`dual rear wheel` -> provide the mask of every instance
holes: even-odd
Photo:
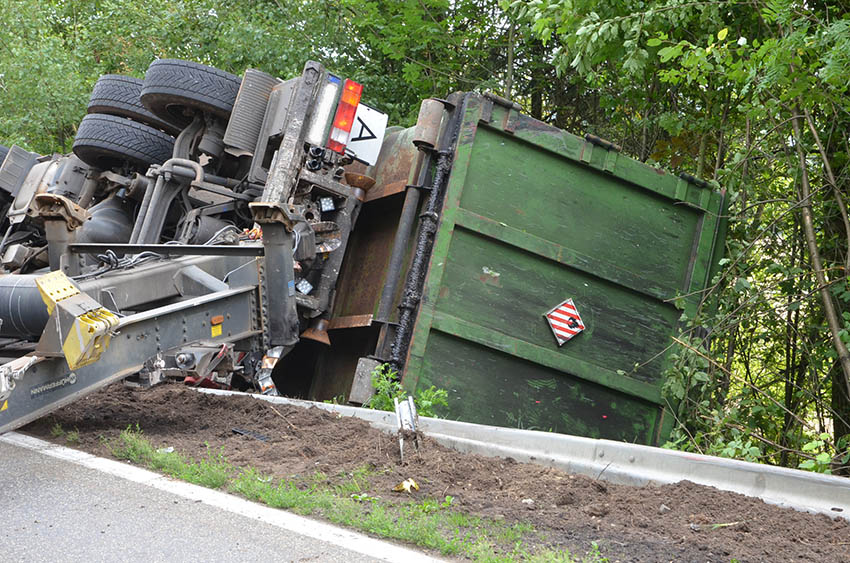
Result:
[[[241,81],[237,76],[199,63],[173,59],[159,59],[150,64],[144,80],[121,75],[110,74],[101,76],[95,85],[87,108],[88,113],[80,123],[72,150],[83,162],[97,168],[106,169],[127,165],[144,170],[152,164],[159,164],[172,157],[174,138],[199,112],[226,119],[232,110]]]

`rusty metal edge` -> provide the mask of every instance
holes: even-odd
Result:
[[[371,326],[373,318],[373,314],[364,314],[362,315],[353,315],[333,318],[329,320],[328,329],[329,330],[360,327]]]

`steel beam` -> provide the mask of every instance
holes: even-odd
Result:
[[[10,431],[49,413],[105,386],[140,371],[147,360],[174,348],[201,342],[223,343],[243,340],[257,334],[255,327],[256,315],[251,301],[256,287],[250,286],[219,292],[191,299],[122,318],[108,347],[96,363],[71,371],[64,358],[42,358],[32,354],[19,358],[0,367],[0,387],[14,386],[7,400],[0,402],[0,433]],[[226,319],[214,331],[209,319],[219,314]]]

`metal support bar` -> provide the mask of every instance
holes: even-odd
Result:
[[[134,243],[138,242],[140,233],[145,221],[146,216],[150,207],[150,203],[156,190],[161,190],[165,180],[161,175],[157,175],[153,187],[149,183],[147,188],[144,193],[135,221],[129,242]],[[149,178],[153,178],[152,174]]]
[[[311,114],[311,104],[314,98],[319,83],[324,74],[322,66],[316,62],[308,61],[292,95],[287,121],[284,127],[282,140],[262,196],[262,201],[269,203],[281,203],[287,201],[296,184],[298,173],[303,155],[303,140],[306,133],[304,125],[308,120]]]
[[[406,361],[416,313],[422,296],[422,292],[436,232],[445,187],[450,176],[454,151],[458,137],[463,114],[462,110],[453,108],[449,118],[449,126],[445,127],[441,140],[433,183],[425,208],[422,214],[413,259],[407,275],[402,300],[399,306],[399,323],[392,345],[390,363],[396,371],[401,371]],[[465,107],[465,97],[461,104]]]
[[[144,243],[156,243],[160,238],[161,233],[169,209],[173,201],[185,187],[182,183],[166,181],[162,183],[156,183],[159,189],[155,189],[143,224],[140,230],[137,242]]]
[[[92,200],[98,186],[98,182],[97,178],[93,172],[89,171],[81,190],[78,202],[77,202],[79,206],[85,209],[88,207]]]
[[[393,301],[400,279],[404,258],[416,218],[416,214],[419,206],[422,189],[407,189],[399,221],[394,239],[386,276],[379,303],[377,314],[377,320],[381,322],[387,322],[390,316]],[[408,186],[415,188],[425,185],[430,172],[431,158],[431,151],[421,153],[420,168],[417,181],[418,186]]]
[[[259,285],[256,258],[240,256],[185,256],[163,261],[152,261],[124,270],[119,269],[107,272],[95,277],[80,277],[74,281],[81,290],[115,312],[134,311],[148,303],[176,297],[181,295],[173,279],[181,270],[194,265],[218,279],[226,279],[232,286]],[[0,337],[35,338],[43,332],[48,319],[47,311],[36,284],[37,275],[15,275],[11,276],[0,276]]]
[[[0,387],[12,388],[4,408],[0,413],[0,433],[15,429],[118,380],[142,370],[146,360],[171,348],[201,341],[222,343],[242,340],[255,334],[253,327],[254,311],[251,305],[251,296],[256,287],[232,289],[180,302],[122,318],[110,345],[97,362],[71,371],[64,358],[42,359],[33,355],[25,356],[0,367]],[[211,336],[210,313],[228,315],[217,336]]]
[[[267,303],[268,335],[271,346],[292,347],[299,341],[299,325],[296,304],[296,293],[294,279],[293,236],[282,223],[265,223],[263,227],[263,242],[266,248],[263,288]]]
[[[257,189],[263,189],[263,184],[244,181],[210,174],[205,172],[204,177],[205,183],[210,183],[232,189],[239,187],[243,187]],[[196,176],[194,169],[180,166],[174,166],[171,172],[175,175],[193,180]]]
[[[152,252],[166,256],[192,255],[205,256],[261,256],[265,253],[263,246],[259,244],[241,245],[200,245],[178,244],[134,244],[112,243],[75,243],[68,246],[71,253],[80,254],[97,254],[111,250],[117,254],[138,254],[144,252]]]
[[[149,199],[148,194],[151,190],[146,191],[147,208],[143,199],[143,208],[139,214],[136,225],[138,233],[135,227],[130,241],[132,243],[156,243],[159,239],[170,206],[175,197],[186,187],[183,182],[172,182],[173,176],[173,168],[177,166],[186,167],[195,170],[194,182],[204,182],[204,172],[199,163],[181,158],[173,158],[168,160],[160,166],[158,172],[159,176]]]
[[[305,182],[316,185],[328,192],[341,197],[353,197],[361,201],[365,200],[365,193],[362,189],[349,186],[337,181],[326,175],[322,175],[303,169],[299,176],[299,180]]]
[[[590,143],[594,145],[602,147],[606,150],[618,152],[622,150],[621,146],[614,143],[601,138],[595,135],[589,134],[585,134],[585,140]]]
[[[335,221],[339,227],[341,242],[340,246],[330,253],[322,269],[321,277],[314,294],[318,301],[317,307],[319,312],[329,311],[331,304],[331,296],[335,288],[347,247],[361,204],[360,200],[351,197],[346,199],[344,206],[340,210]]]
[[[57,270],[62,269],[69,275],[75,275],[79,273],[79,261],[69,260],[63,269],[62,259],[70,243],[76,238],[74,231],[70,231],[65,220],[54,217],[48,217],[44,219],[46,237],[48,241],[48,260],[51,270]]]

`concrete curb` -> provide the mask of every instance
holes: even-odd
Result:
[[[426,434],[442,444],[458,451],[539,464],[616,483],[640,486],[650,484],[668,484],[684,480],[761,499],[771,504],[850,520],[850,479],[711,456],[699,455],[653,447],[559,434],[489,426],[455,421],[420,417],[420,427]],[[256,399],[308,408],[313,407],[365,420],[375,427],[393,433],[397,427],[394,413],[348,406],[250,394]],[[234,395],[243,393],[206,389],[197,389],[201,392],[219,395]]]

